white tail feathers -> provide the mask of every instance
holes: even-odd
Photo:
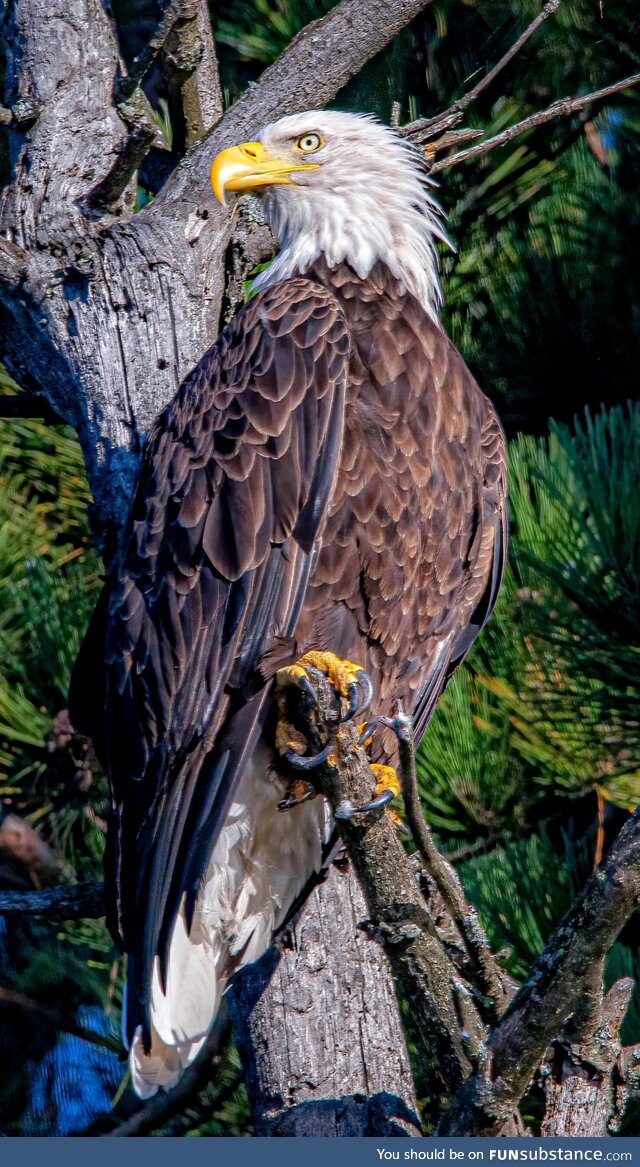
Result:
[[[215,846],[195,909],[191,933],[187,933],[184,914],[181,910],[173,932],[168,959],[166,993],[162,990],[155,963],[151,995],[152,1048],[149,1056],[144,1053],[140,1032],[136,1033],[129,1056],[133,1087],[141,1098],[151,1097],[160,1088],[170,1089],[178,1080],[184,1068],[194,1060],[214,1022],[229,978],[237,968],[257,960],[270,945],[273,933],[285,919],[291,905],[313,873],[321,868],[322,849],[331,829],[329,810],[321,796],[281,814],[276,808],[283,791],[276,781],[268,777],[268,756],[257,750],[239,785],[237,795]]]

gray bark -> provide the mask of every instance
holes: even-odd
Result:
[[[605,957],[626,921],[640,903],[640,809],[624,826],[601,867],[596,870],[532,968],[531,974],[490,1036],[482,1065],[460,1088],[439,1127],[440,1135],[499,1135],[514,1105],[522,1096],[551,1043],[570,1019],[578,1040],[598,1031],[602,996],[602,974]]]
[[[15,111],[10,137],[16,177],[0,208],[0,233],[14,248],[0,247],[0,289],[5,309],[0,327],[0,352],[19,382],[42,392],[53,409],[78,430],[95,501],[95,525],[111,553],[127,512],[144,433],[216,336],[224,287],[224,258],[232,217],[214,199],[207,179],[211,160],[222,147],[255,136],[260,127],[281,115],[324,104],[429,0],[345,0],[326,18],[307,27],[263,77],[193,149],[152,205],[122,222],[131,207],[132,185],[124,189],[118,214],[94,221],[87,210],[91,192],[104,180],[126,145],[127,129],[114,104],[113,87],[120,64],[113,29],[99,0],[12,0],[6,14],[9,72],[6,105]]]
[[[285,932],[284,941],[255,966],[248,967],[234,984],[231,1008],[248,1072],[247,1085],[257,1134],[276,1136],[413,1136],[421,1134],[409,1060],[387,961],[381,947],[360,926],[368,915],[365,900],[353,870],[345,878],[332,869],[326,882],[314,891],[299,921]]]
[[[113,90],[122,69],[113,30],[100,0],[7,0],[5,23],[8,64],[6,93],[14,180],[0,201],[0,355],[26,390],[42,394],[47,408],[73,425],[81,441],[95,502],[94,527],[108,558],[114,554],[129,505],[144,436],[154,418],[216,336],[227,274],[232,273],[226,305],[237,304],[242,272],[268,243],[258,222],[240,221],[244,252],[231,264],[224,262],[234,218],[214,201],[207,178],[211,159],[224,146],[255,135],[261,126],[284,114],[325,104],[429,0],[343,0],[326,18],[307,27],[256,85],[193,148],[153,204],[134,216],[135,168],[147,143],[142,95],[134,86],[119,106]],[[312,899],[293,935],[298,946],[282,954],[277,972],[247,1021],[247,997],[238,998],[255,1082],[266,1097],[256,1120],[271,1132],[418,1133],[413,1090],[391,980],[382,950],[355,926],[364,905],[355,883],[332,877]],[[532,976],[486,1043],[472,1052],[476,1069],[458,1091],[441,1133],[506,1132],[519,1097],[583,992],[595,1011],[599,1001],[592,973],[640,897],[640,838],[637,815],[534,969]],[[218,117],[219,101],[211,42],[203,28],[201,0],[184,0],[184,24],[168,47],[177,65],[177,87],[185,116],[185,137],[195,137]],[[284,997],[296,1001],[284,1030]],[[76,902],[56,905],[58,911],[74,912]],[[468,1055],[458,1048],[460,1067]]]
[[[568,1033],[554,1044],[539,1074],[544,1082],[545,1112],[541,1127],[542,1136],[605,1136],[616,1129],[625,1107],[631,1066],[625,1050],[621,1047],[619,1030],[627,1010],[634,987],[632,978],[624,978],[615,983],[603,999],[600,979],[599,1008],[589,1011],[589,1018],[581,1018],[579,1009],[566,1030],[587,1024],[587,1030],[571,1040]]]

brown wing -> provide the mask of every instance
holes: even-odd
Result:
[[[479,457],[469,462],[466,471],[468,478],[475,479],[477,503],[459,518],[459,535],[467,547],[464,563],[466,570],[459,596],[461,619],[443,641],[435,662],[419,690],[413,712],[415,739],[420,742],[440,696],[453,672],[471,649],[492,611],[503,579],[508,545],[508,516],[506,500],[507,475],[504,436],[499,422],[489,402],[484,399],[485,409],[480,429]]]
[[[389,714],[398,698],[415,719],[417,739],[421,737],[449,676],[471,646],[493,607],[503,573],[507,536],[504,438],[497,418],[451,342],[414,297],[402,293],[390,272],[380,266],[363,282],[347,267],[318,273],[340,295],[353,344],[340,471],[318,561],[299,623],[298,642],[331,649],[361,663],[373,677],[376,693],[372,712]],[[373,757],[393,761],[396,744],[392,734],[378,731],[373,737]]]
[[[94,712],[92,725],[80,717],[103,753],[112,784],[115,825],[111,832],[110,876],[113,924],[129,954],[128,1036],[146,1022],[150,975],[155,954],[163,961],[182,896],[192,903],[244,761],[264,720],[266,690],[256,671],[268,634],[289,635],[295,627],[313,559],[313,550],[334,480],[341,442],[348,347],[348,332],[336,302],[328,291],[302,278],[263,291],[240,312],[186,382],[152,432],[145,453],[122,565],[108,585],[100,608],[106,616],[104,709]],[[82,708],[82,664],[73,686]]]

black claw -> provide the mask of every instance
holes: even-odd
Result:
[[[291,809],[317,796],[317,792],[312,787],[298,798],[288,797],[280,801],[277,805],[278,811],[283,812]]]
[[[383,807],[393,800],[395,794],[389,789],[385,789],[374,799],[367,804],[358,807],[354,807],[352,813],[366,813]]]
[[[340,718],[340,723],[344,723],[352,719],[358,711],[360,694],[359,684],[356,682],[350,682],[347,689],[348,705],[346,712]]]
[[[372,680],[366,672],[360,671],[358,675],[358,679],[357,683],[361,692],[361,700],[356,712],[363,712],[369,708],[374,696],[374,688]]]
[[[319,753],[310,757],[301,756],[289,749],[284,752],[283,757],[286,763],[294,769],[301,771],[308,771],[317,767],[326,761],[333,747],[333,743],[331,742]]]
[[[317,702],[317,694],[311,682],[307,676],[303,675],[297,682],[297,687],[305,693],[314,703]]]
[[[368,710],[374,695],[374,687],[370,677],[362,670],[357,673],[357,680],[350,682],[347,689],[348,707],[345,713],[340,719],[341,723],[351,720],[358,714]]]
[[[358,745],[363,746],[373,734],[378,724],[377,720],[373,720],[367,723],[366,723],[358,738]]]

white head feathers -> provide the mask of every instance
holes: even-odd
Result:
[[[447,241],[440,220],[439,207],[428,191],[430,185],[414,148],[373,117],[330,111],[312,111],[283,118],[265,128],[258,138],[269,154],[286,155],[297,146],[298,157],[318,167],[293,173],[293,183],[267,187],[264,196],[265,216],[280,240],[281,252],[257,278],[254,287],[261,287],[306,271],[321,254],[332,267],[345,260],[364,279],[378,261],[382,261],[435,319],[441,300],[435,239]],[[300,140],[316,145],[318,138],[321,144],[308,154],[300,154]]]

